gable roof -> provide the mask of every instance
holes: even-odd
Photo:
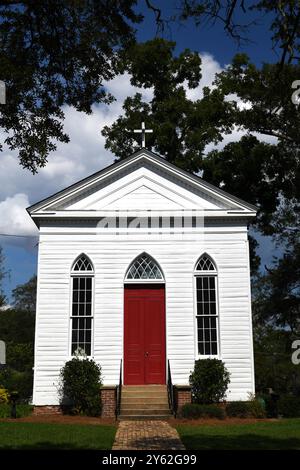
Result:
[[[68,199],[74,195],[85,190],[88,187],[92,187],[97,184],[100,180],[104,180],[113,174],[119,172],[126,167],[129,167],[137,162],[143,163],[143,161],[156,165],[174,174],[178,177],[184,179],[189,183],[197,186],[203,190],[209,191],[211,193],[236,205],[241,206],[241,209],[254,213],[258,210],[255,206],[244,201],[203,180],[201,177],[194,175],[184,170],[169,162],[160,156],[146,149],[140,149],[125,159],[118,161],[99,171],[46,198],[34,204],[27,208],[28,213],[33,216],[36,212],[51,210],[50,206]]]

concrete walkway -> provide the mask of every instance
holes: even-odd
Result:
[[[112,448],[114,450],[186,450],[180,439],[176,429],[170,426],[166,421],[152,420],[125,420],[120,422],[116,435],[114,444]]]

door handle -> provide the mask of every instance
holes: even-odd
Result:
[[[145,352],[144,356],[147,357],[148,357],[149,353],[147,352]]]

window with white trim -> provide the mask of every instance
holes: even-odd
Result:
[[[124,279],[129,281],[134,280],[138,281],[145,280],[164,280],[163,275],[158,265],[152,257],[146,253],[142,253],[141,255],[136,258],[130,266]]]
[[[91,356],[92,342],[92,334],[93,312],[92,304],[93,290],[93,283],[94,271],[92,263],[86,255],[83,254],[78,257],[73,266],[71,274],[72,288],[72,299],[71,322],[71,356],[80,353],[84,353],[88,356]]]
[[[218,319],[217,296],[217,271],[215,265],[209,255],[203,254],[198,261],[194,272],[196,284],[196,310],[197,332],[197,342],[198,354],[202,356],[214,356],[218,354]]]

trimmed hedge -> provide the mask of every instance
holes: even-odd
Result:
[[[61,383],[60,392],[61,406],[63,407],[64,411],[74,415],[83,414],[90,416],[101,416],[101,405],[100,388],[102,384],[101,375],[101,368],[94,360],[77,356],[65,363],[64,367],[61,370]]]
[[[290,396],[282,396],[278,401],[278,411],[279,415],[283,415],[282,416],[287,418],[300,417],[300,397]]]
[[[226,414],[230,417],[234,417],[245,418],[249,417],[249,411],[248,402],[242,401],[233,401],[235,402],[231,402],[226,405]]]
[[[32,405],[24,404],[17,404],[16,407],[17,414],[17,418],[20,418],[25,417],[31,415],[33,410],[33,406]],[[11,416],[11,405],[7,404],[0,404],[0,418],[10,418]]]
[[[265,403],[261,400],[256,399],[248,402],[248,405],[251,417],[259,419],[266,418],[266,412]]]
[[[221,402],[225,396],[230,380],[230,375],[225,365],[220,359],[202,359],[195,361],[194,369],[190,375],[189,380],[192,390],[192,394],[193,402],[200,404],[211,404]]]
[[[227,416],[231,417],[246,418],[264,418],[266,415],[265,410],[263,405],[260,401],[256,400],[249,401],[237,401],[231,402],[226,405],[226,412]]]
[[[183,418],[193,419],[204,418],[210,418],[225,419],[225,413],[224,409],[215,405],[188,404],[185,404],[181,410],[180,416]]]

